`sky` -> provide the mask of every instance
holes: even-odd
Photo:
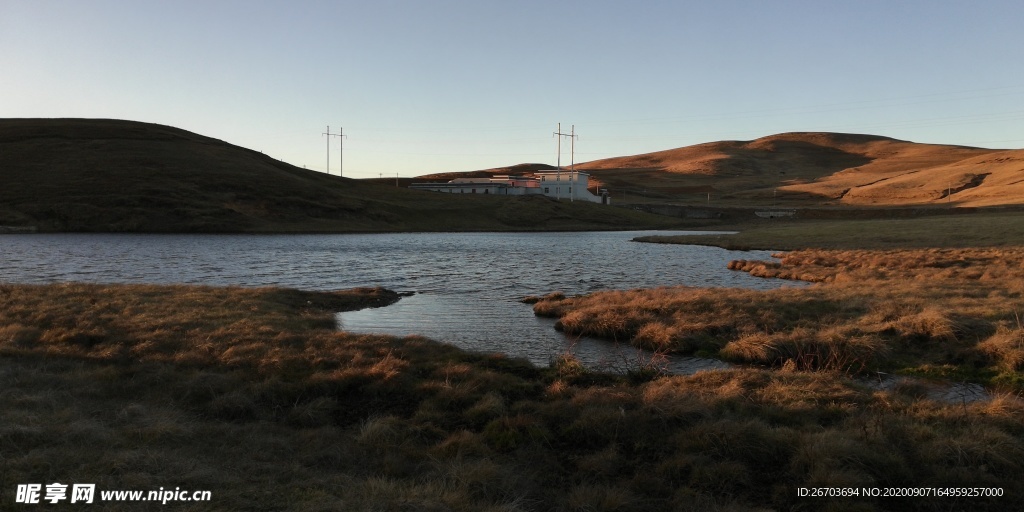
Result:
[[[477,170],[530,162],[562,164],[644,153],[721,140],[746,140],[791,131],[826,131],[883,135],[916,142],[1003,148],[1024,148],[1024,3],[1017,0],[695,1],[321,0],[0,0],[0,117],[69,117],[125,119],[170,125],[255,150],[304,168],[331,173],[357,178],[388,177]],[[559,156],[557,125],[578,138],[562,137]],[[328,128],[346,138],[324,136]]]

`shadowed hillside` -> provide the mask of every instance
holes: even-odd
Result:
[[[172,127],[128,121],[72,119],[2,119],[0,123],[0,226],[34,227],[41,231],[215,232],[322,232],[602,229],[665,227],[673,220],[626,210],[581,203],[560,203],[540,198],[452,197],[338,177],[298,168],[254,151]]]
[[[592,174],[592,179],[611,189],[620,202],[625,194],[629,202],[695,202],[709,199],[715,204],[727,206],[776,204],[790,206],[896,206],[942,204],[961,206],[983,206],[1024,203],[1024,150],[1009,151],[944,145],[920,144],[878,136],[830,133],[786,133],[748,141],[722,141],[639,155],[606,159],[576,165]]]

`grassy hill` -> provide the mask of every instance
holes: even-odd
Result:
[[[0,119],[0,226],[34,227],[41,231],[204,232],[326,232],[616,229],[670,227],[676,220],[633,211],[581,203],[561,203],[543,198],[451,197],[382,184],[349,179],[301,169],[254,151],[172,127],[130,121],[79,119]]]
[[[722,141],[639,155],[613,158],[578,164],[577,168],[590,172],[592,180],[609,188],[618,202],[641,203],[650,202],[705,203],[721,206],[768,206],[773,204],[795,207],[832,206],[916,206],[929,205],[984,206],[1024,203],[1024,150],[996,150],[958,146],[923,144],[870,135],[827,133],[786,133],[748,141]]]

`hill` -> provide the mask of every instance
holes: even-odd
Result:
[[[173,127],[129,121],[84,119],[0,119],[0,226],[33,227],[41,231],[156,232],[335,232],[608,229],[668,227],[674,220],[622,209],[579,203],[561,203],[541,198],[453,197],[334,176],[298,168],[257,152]]]
[[[593,180],[610,189],[620,202],[625,194],[628,202],[692,202],[706,200],[725,206],[780,204],[790,206],[896,206],[951,204],[957,206],[985,206],[1024,203],[1024,150],[997,150],[958,146],[914,143],[880,136],[831,133],[787,133],[746,141],[722,141],[645,154],[607,159],[578,164],[576,168],[590,172]]]

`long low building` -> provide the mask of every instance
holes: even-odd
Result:
[[[559,199],[579,200],[605,204],[610,204],[610,199],[606,189],[600,189],[596,195],[589,190],[589,174],[583,171],[552,171],[536,172],[534,177],[522,176],[498,175],[488,178],[459,178],[446,182],[424,183],[413,183],[409,187],[413,189],[446,193],[463,194],[467,193],[509,195],[542,195]]]

